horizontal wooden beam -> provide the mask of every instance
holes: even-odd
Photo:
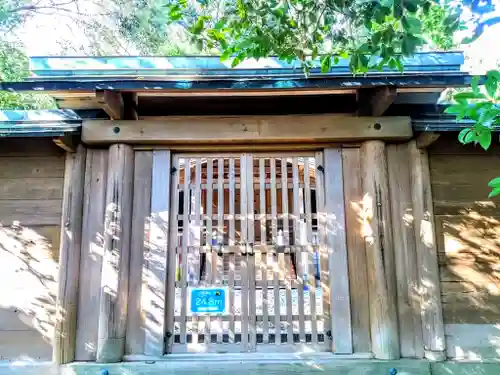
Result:
[[[163,144],[197,144],[204,143],[227,144],[263,143],[325,142],[350,141],[376,139],[390,140],[395,139],[408,139],[413,135],[409,117],[358,117],[347,115],[288,115],[286,116],[239,116],[235,117],[197,116],[169,117],[162,121],[128,121],[92,120],[83,122],[82,137],[83,142],[89,144],[100,144],[119,143],[146,144],[156,143]]]

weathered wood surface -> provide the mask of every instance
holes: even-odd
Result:
[[[104,235],[104,241],[99,308],[98,340],[97,345],[96,362],[117,362],[121,360],[124,354],[126,326],[130,249],[130,238],[132,211],[133,177],[133,150],[130,146],[119,144],[110,146],[108,167]]]
[[[500,357],[498,340],[499,336],[499,328],[498,324],[445,324],[446,340],[446,353],[449,358],[460,360],[484,361],[493,360],[498,363]]]
[[[63,178],[57,177],[59,178],[20,178],[10,179],[0,178],[0,196],[2,200],[16,200],[20,199],[31,200],[61,200],[63,193]],[[0,162],[9,162],[3,160]]]
[[[352,335],[348,267],[346,236],[345,206],[344,197],[341,149],[324,149],[325,197],[326,229],[329,269],[331,320],[333,347],[334,353],[345,354],[352,353]]]
[[[360,160],[360,152],[359,148],[354,148],[350,149],[344,148],[342,151],[346,228],[348,260],[349,264],[349,287],[351,307],[352,332],[353,340],[353,348],[354,352],[369,352],[371,347],[370,332],[370,326],[368,290],[367,272],[366,253],[362,236],[362,225],[360,221],[362,218],[362,194]]]
[[[10,225],[15,222],[19,222],[22,226],[45,225],[60,225],[65,158],[50,141],[46,142],[39,140],[26,140],[26,145],[14,140],[0,140],[0,223],[4,225]]]
[[[410,163],[408,144],[403,144],[387,146],[387,153],[392,221],[392,229],[396,270],[398,304],[398,312],[401,353],[402,357],[419,358],[424,357],[422,337],[422,329],[420,295],[419,293],[420,283],[417,266],[417,259],[414,229],[414,222],[410,180],[410,171],[408,167]]]
[[[55,363],[60,364],[72,362],[75,358],[77,312],[81,248],[83,201],[85,174],[86,150],[84,146],[80,145],[74,154],[67,154],[64,184],[64,193],[61,224],[61,229],[58,290],[56,305],[56,315],[54,333],[54,348],[53,359]]]
[[[120,375],[125,373],[131,375],[142,374],[146,375],[170,373],[175,375],[208,374],[215,373],[223,375],[231,375],[236,371],[240,374],[245,375],[256,374],[260,375],[313,374],[336,373],[354,375],[370,375],[389,374],[392,368],[396,368],[398,372],[410,375],[430,375],[428,362],[415,360],[383,361],[361,360],[349,360],[309,357],[305,354],[304,358],[286,358],[277,361],[270,357],[259,360],[242,360],[239,356],[236,365],[234,361],[228,363],[217,359],[211,360],[195,360],[159,361],[148,364],[144,362],[132,363],[108,364],[106,368],[110,375]],[[94,364],[77,363],[61,367],[61,375],[93,375],[101,369],[102,365]],[[249,357],[248,353],[245,358]]]
[[[429,148],[430,173],[434,205],[436,236],[442,297],[443,317],[445,323],[496,324],[500,313],[499,303],[500,275],[497,270],[499,250],[500,207],[496,201],[487,198],[489,190],[487,184],[496,174],[500,160],[496,146],[486,152],[459,144],[455,138],[442,141],[443,136]]]
[[[142,313],[145,317],[145,339],[144,354],[161,356],[164,352],[165,318],[166,284],[167,272],[168,240],[169,234],[171,154],[167,149],[153,152],[151,204],[151,219],[148,250],[144,258],[143,273],[148,276],[142,299]]]
[[[20,153],[18,156],[2,157],[0,165],[0,179],[45,178],[63,178],[64,174],[64,157],[56,156],[26,156]]]
[[[1,139],[0,144],[0,284],[4,286],[1,293],[0,332],[0,360],[18,360],[23,357],[38,360],[51,360],[55,317],[58,271],[58,261],[62,195],[65,163],[64,153],[60,152],[50,139],[41,140],[29,139]]]
[[[418,269],[420,282],[419,287],[421,298],[421,311],[423,334],[423,340],[426,358],[433,359],[429,356],[437,356],[436,359],[444,359],[443,354],[445,346],[444,330],[442,312],[439,273],[438,268],[436,238],[434,228],[434,222],[433,205],[427,151],[418,149],[415,141],[411,141],[409,145],[413,210]]]
[[[104,241],[104,223],[108,160],[108,150],[87,149],[87,155],[85,177],[82,236],[78,309],[77,336],[75,359],[79,361],[93,361],[96,357],[101,281],[102,261]]]
[[[47,226],[60,224],[61,210],[61,199],[55,200],[0,200],[0,222],[4,225],[9,225],[14,222],[19,222],[24,226],[42,225]]]
[[[378,359],[399,359],[400,353],[396,303],[396,286],[390,210],[386,154],[385,144],[381,141],[366,141],[361,148],[361,163],[363,187],[363,198],[364,232],[365,246],[367,257],[368,278],[370,307],[370,316],[372,351]]]
[[[144,259],[149,251],[147,244],[150,224],[149,222],[151,209],[151,193],[153,153],[149,151],[136,151],[134,161],[134,180],[131,243],[128,308],[127,320],[126,349],[126,354],[144,354],[146,334],[148,334],[146,325],[146,311],[143,311],[141,302],[143,294],[147,292],[148,284],[148,278],[147,271],[144,267]]]
[[[277,116],[203,117],[195,116],[171,117],[163,121],[109,121],[103,120],[83,121],[82,139],[86,144],[119,142],[136,144],[157,142],[166,143],[197,143],[210,142],[223,143],[248,142],[257,143],[274,142],[313,141],[326,140],[335,141],[363,139],[409,139],[412,134],[411,124],[408,117],[359,117],[343,115],[292,115],[288,116]]]

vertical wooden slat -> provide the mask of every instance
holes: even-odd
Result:
[[[76,331],[81,250],[83,205],[85,173],[86,147],[79,145],[75,153],[66,153],[64,180],[64,189],[62,206],[61,231],[59,258],[59,271],[58,290],[56,306],[56,316],[53,358],[56,364],[62,364],[71,362],[75,360]]]
[[[266,217],[266,189],[265,185],[266,183],[265,158],[259,158],[259,179],[260,213],[261,217],[260,222],[260,243],[264,246],[267,242]],[[268,288],[267,281],[268,275],[268,268],[267,264],[268,254],[266,253],[261,255],[262,292],[263,328],[263,343],[265,344],[269,343],[269,325],[268,310],[269,312],[268,303]]]
[[[248,213],[248,240],[250,253],[247,264],[248,269],[249,301],[248,317],[249,323],[249,350],[255,350],[256,344],[256,282],[255,284],[256,276],[255,257],[253,249],[255,240],[254,196],[253,170],[254,172],[253,163],[253,154],[247,154],[247,185],[248,199],[247,203],[248,207],[247,211]]]
[[[180,158],[177,156],[172,158],[175,173],[172,174],[170,208],[170,229],[169,250],[167,262],[168,267],[167,271],[166,308],[167,308],[165,325],[166,325],[167,338],[165,350],[168,353],[172,352],[172,348],[174,343],[174,325],[175,313],[176,291],[175,282],[177,278],[177,267],[181,265],[177,263],[178,257],[177,250],[179,242],[179,224],[178,217],[180,201],[179,189],[180,185],[180,173],[181,169],[180,164]]]
[[[241,224],[241,241],[242,245],[241,250],[245,255],[241,256],[241,278],[242,282],[241,295],[241,325],[242,347],[244,351],[248,350],[249,339],[248,334],[248,316],[249,310],[248,305],[249,301],[248,298],[249,296],[248,271],[246,250],[248,241],[248,215],[247,172],[247,166],[248,158],[246,154],[242,154],[240,161],[240,202]]]
[[[170,198],[171,154],[169,150],[158,150],[153,152],[153,162],[151,204],[150,248],[144,260],[144,267],[148,276],[145,295],[141,297],[145,316],[146,336],[144,350],[145,355],[160,356],[164,353],[165,316],[166,286],[168,265],[167,260],[169,249],[168,243],[170,212]]]
[[[220,158],[218,162],[218,235],[222,244],[224,240],[225,235],[224,230],[224,214],[225,210],[224,205],[224,167],[225,165],[224,158]],[[213,261],[215,264],[216,270],[216,274],[215,276],[217,284],[221,283],[222,279],[220,271],[220,263],[222,256],[218,256],[217,252],[213,252]],[[217,343],[222,343],[222,319],[220,315],[217,318],[218,327],[217,338]],[[223,267],[223,261],[222,264]]]
[[[236,234],[235,231],[235,184],[235,160],[232,156],[229,160],[229,216],[230,214],[229,223],[229,245],[234,246],[236,242],[235,239]],[[229,258],[228,285],[229,291],[229,343],[235,343],[235,318],[234,314],[235,312],[234,303],[235,305],[234,288],[235,253],[230,253]]]
[[[123,358],[125,346],[125,337],[127,313],[127,306],[130,251],[130,236],[132,212],[133,170],[133,147],[122,144],[113,144],[109,150],[109,157],[106,202],[106,214],[104,252],[101,279],[101,287],[98,338],[96,361],[101,362],[118,362]]]
[[[302,221],[300,217],[302,205],[300,188],[299,183],[298,157],[293,157],[292,162],[293,196],[294,232],[294,245],[302,246],[303,245],[301,237],[301,225]],[[298,296],[299,326],[299,338],[301,342],[305,342],[305,323],[304,300],[304,272],[302,258],[303,247],[295,247],[296,273],[296,278],[298,282],[297,288]]]
[[[353,336],[353,348],[354,352],[368,353],[371,349],[370,334],[370,327],[368,291],[366,253],[362,236],[361,217],[362,219],[362,194],[360,160],[360,152],[359,148],[345,148],[342,150],[343,162],[343,171],[346,223],[347,244],[349,267],[349,284],[351,307],[351,316]]]
[[[318,340],[317,333],[316,292],[316,279],[315,281],[316,274],[315,259],[316,243],[313,242],[312,219],[312,200],[311,195],[310,164],[313,159],[311,158],[305,158],[304,165],[304,191],[306,223],[306,236],[307,244],[312,245],[307,248],[307,262],[304,268],[309,266],[308,274],[309,285],[308,289],[309,293],[309,301],[311,320],[311,342],[315,344]],[[315,236],[317,242],[317,235],[316,237]]]
[[[151,210],[151,198],[153,153],[149,151],[136,151],[134,161],[133,217],[132,218],[131,251],[129,279],[129,302],[127,320],[126,349],[127,354],[144,354],[146,335],[148,332],[143,307],[141,303],[142,297],[146,292],[147,286],[147,271],[144,266],[144,260],[149,250],[145,244],[147,241],[147,234],[149,231],[149,222]]]
[[[421,295],[421,313],[423,333],[423,341],[426,358],[432,360],[445,360],[445,342],[438,263],[437,258],[437,249],[434,225],[434,220],[428,156],[426,150],[417,149],[416,141],[409,142],[413,211],[419,278],[419,287]]]
[[[409,163],[410,165],[408,144],[387,145],[387,157],[392,218],[393,225],[392,230],[394,243],[398,304],[398,316],[400,331],[401,356],[406,357],[423,358],[422,325],[420,314],[420,299],[418,293],[418,283],[417,258],[412,213],[412,205]]]
[[[214,239],[212,235],[213,228],[212,224],[213,204],[213,159],[208,158],[206,162],[206,183],[207,189],[206,212],[207,217],[206,230],[207,246],[212,246],[214,242],[217,243],[218,235]],[[217,248],[212,248],[212,252],[207,254],[206,255],[206,262],[207,284],[210,285],[213,281],[213,269],[214,257],[216,262],[217,253],[216,255]],[[211,340],[211,318],[208,314],[205,318],[205,325],[204,340],[205,344],[209,344]],[[218,174],[220,179],[220,163],[219,165]],[[218,210],[220,211],[220,206],[218,206]]]
[[[324,179],[324,173],[319,170],[319,166],[323,167],[323,152],[317,152],[315,156],[316,174],[316,200],[318,223],[318,241],[319,255],[321,286],[323,313],[321,319],[325,336],[325,344],[330,351],[332,348],[330,339],[331,335],[326,334],[331,331],[330,306],[330,293],[328,263],[328,250],[326,244],[326,223]]]
[[[201,165],[201,158],[197,157],[195,164],[195,174],[194,189],[193,193],[194,197],[194,217],[192,229],[193,246],[195,250],[194,254],[195,272],[195,278],[201,283],[200,267],[199,256],[200,258],[201,236],[201,178],[202,174]],[[198,344],[199,326],[199,320],[198,316],[193,314],[192,317],[192,341],[194,344]]]
[[[373,352],[378,359],[396,359],[400,357],[399,339],[396,306],[396,289],[394,259],[391,228],[386,155],[385,144],[381,141],[366,141],[361,148],[361,160],[363,188],[364,231],[365,247],[367,258],[371,335]]]
[[[345,212],[341,150],[337,149],[325,148],[324,153],[325,193],[325,210],[327,215],[326,222],[328,258],[330,280],[331,322],[333,346],[336,353],[343,354],[352,353],[352,338],[349,291],[347,251],[345,229]]]
[[[286,157],[281,159],[282,195],[283,225],[283,233],[286,246],[290,246],[289,225],[289,210],[288,187],[288,174],[287,161]],[[286,290],[286,299],[287,321],[287,342],[292,345],[293,342],[293,328],[292,305],[291,277],[290,276],[291,264],[290,260],[291,254],[286,257],[286,262],[285,277],[287,281]]]
[[[180,344],[186,344],[187,316],[187,294],[188,272],[188,248],[190,236],[189,229],[190,231],[189,219],[191,195],[190,189],[191,171],[190,165],[191,161],[190,158],[184,158],[184,184],[183,191],[184,195],[183,210],[183,223],[181,240],[182,242],[181,263],[182,267],[181,274],[181,307],[180,330]]]
[[[274,315],[275,337],[275,342],[278,346],[281,342],[280,319],[280,303],[279,276],[280,274],[278,260],[278,254],[273,254],[273,282],[274,304]],[[270,161],[271,189],[271,206],[272,228],[272,239],[275,244],[277,240],[277,188],[276,184],[277,180],[276,169],[276,160],[273,156]]]
[[[87,149],[84,196],[82,236],[82,242],[80,272],[78,313],[78,317],[85,317],[85,319],[77,319],[77,338],[75,359],[79,361],[93,361],[96,357],[96,353],[98,334],[99,308],[102,265],[102,258],[104,243],[104,224],[108,155],[108,150]]]

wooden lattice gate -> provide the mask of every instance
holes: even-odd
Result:
[[[322,153],[266,154],[246,154],[218,155],[174,155],[173,162],[169,265],[166,314],[167,337],[172,337],[166,352],[236,352],[262,350],[271,351],[294,351],[303,344],[319,351],[331,349],[329,307],[329,288],[323,219],[324,201]],[[204,316],[191,313],[187,298],[191,287],[210,286],[227,287],[228,307],[223,314]]]

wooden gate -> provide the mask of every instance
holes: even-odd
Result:
[[[327,261],[324,227],[321,223],[324,204],[322,153],[288,154],[174,155],[173,162],[169,265],[167,281],[167,352],[240,352],[260,350],[273,351],[298,351],[306,345],[320,351],[331,350]],[[188,294],[191,287],[210,286],[228,287],[228,308],[224,314],[208,316],[192,314],[188,305]]]

